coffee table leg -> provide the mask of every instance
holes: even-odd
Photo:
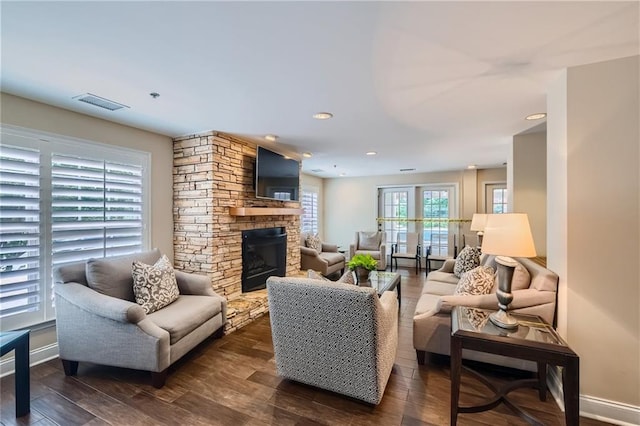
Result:
[[[565,419],[567,426],[575,426],[579,425],[579,357],[571,357],[563,369],[562,378],[563,376],[563,387],[565,411]]]
[[[461,367],[462,347],[461,342],[457,337],[451,336],[450,355],[450,363],[451,385],[451,414],[450,425],[455,426],[457,423],[457,419],[459,404],[460,378],[461,378]]]

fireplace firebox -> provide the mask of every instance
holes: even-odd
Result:
[[[269,276],[284,276],[286,273],[286,245],[287,235],[284,227],[274,227],[276,228],[254,229],[255,230],[242,231],[242,292],[249,292],[266,288],[266,281]]]

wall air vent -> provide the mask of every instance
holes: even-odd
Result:
[[[401,172],[414,171],[417,169],[413,168],[403,168],[398,170]]]
[[[129,106],[122,104],[94,95],[90,93],[85,94],[73,97],[73,99],[92,105],[111,111],[115,111],[124,108],[129,108]]]
[[[325,171],[322,169],[312,169],[311,172],[317,173],[321,173]]]

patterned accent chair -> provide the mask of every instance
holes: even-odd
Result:
[[[54,269],[56,311],[56,325],[60,358],[67,376],[76,375],[79,361],[142,370],[151,372],[153,386],[159,388],[163,386],[167,375],[168,367],[205,339],[214,334],[221,338],[226,318],[227,301],[212,290],[210,277],[174,271],[179,291],[178,299],[166,306],[149,314],[135,301],[133,290],[132,263],[136,260],[151,265],[161,257],[160,250],[155,250],[129,255],[71,263]]]
[[[395,292],[385,292],[380,298],[374,288],[298,277],[272,277],[267,280],[268,297],[273,343],[278,374],[289,379],[335,392],[373,404],[379,404],[381,400],[394,363],[398,342],[398,302]]]
[[[350,258],[357,254],[369,254],[378,261],[377,270],[386,270],[387,264],[386,237],[386,232],[381,231],[375,232],[364,232],[360,231],[355,233],[355,239],[350,245]]]

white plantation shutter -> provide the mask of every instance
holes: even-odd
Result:
[[[146,197],[148,177],[148,154],[84,141],[66,139],[3,127],[0,161],[0,226],[0,260],[2,267],[0,274],[0,319],[3,331],[53,319],[52,270],[57,265],[89,259],[139,252],[147,247],[148,233],[143,225],[148,213]]]
[[[302,232],[317,234],[318,232],[318,194],[316,191],[304,190],[303,188],[302,197],[302,203],[303,213],[301,219]]]
[[[40,237],[41,233],[40,218],[40,160],[38,151],[24,148],[7,146],[3,144],[0,148],[0,318],[23,313],[35,312],[41,309],[43,301],[40,280]]]

